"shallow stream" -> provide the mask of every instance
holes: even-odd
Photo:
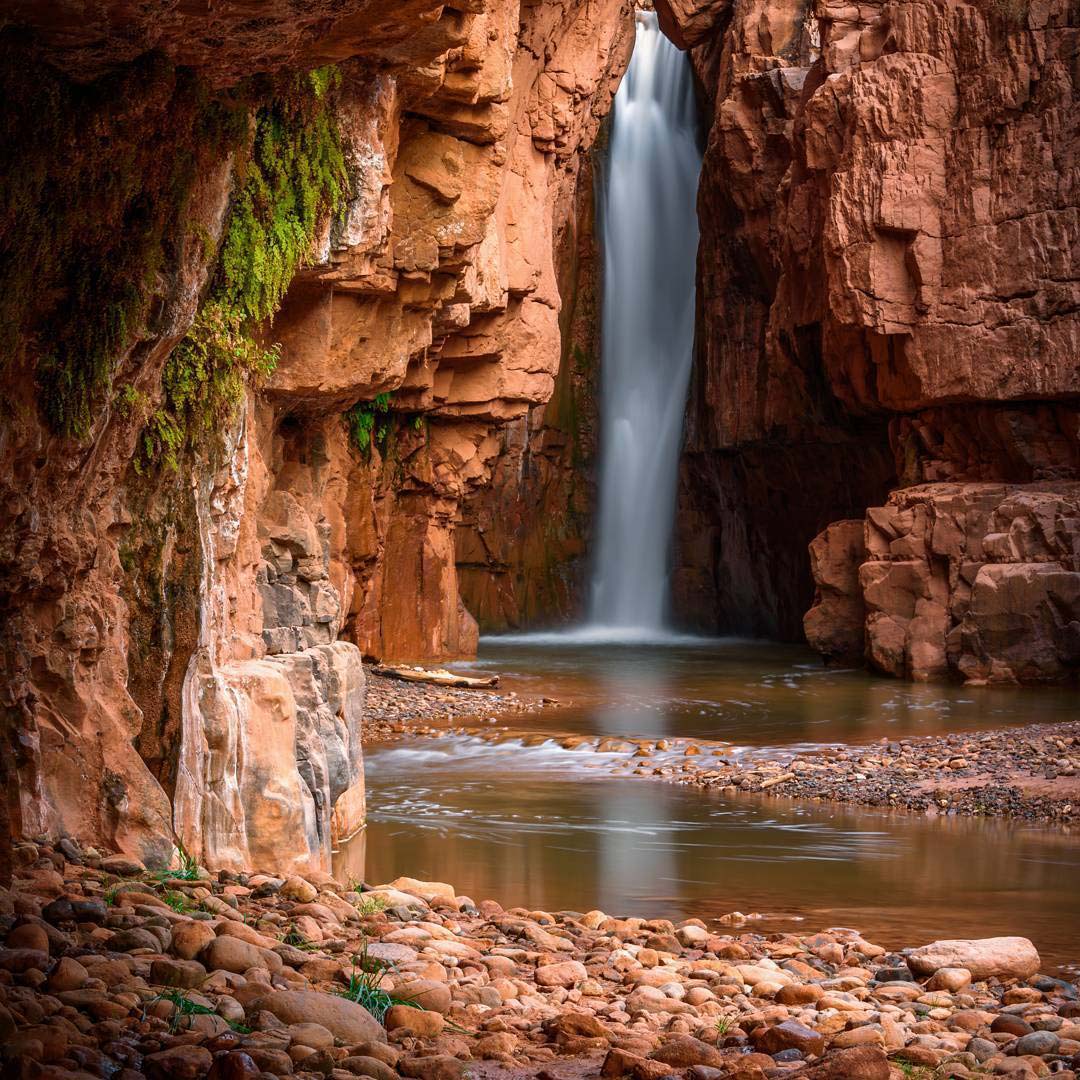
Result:
[[[932,818],[749,796],[728,797],[641,777],[611,776],[612,757],[585,750],[564,750],[552,741],[529,747],[511,733],[495,744],[471,735],[412,740],[366,750],[370,826],[341,857],[341,865],[376,882],[402,874],[448,881],[475,899],[494,898],[509,906],[712,919],[736,910],[769,916],[744,924],[755,931],[852,925],[880,944],[897,947],[941,938],[1023,933],[1037,942],[1048,970],[1080,960],[1080,843],[1065,830],[966,818]],[[483,641],[480,659],[466,669],[499,671],[502,689],[558,698],[562,707],[514,718],[515,731],[630,736],[672,736],[731,741],[735,753],[770,747],[855,742],[1075,718],[1075,697],[1071,692],[911,685],[858,672],[827,670],[808,651],[753,642],[687,640],[614,646],[582,639],[534,637]]]

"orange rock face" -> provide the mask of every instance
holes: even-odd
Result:
[[[872,605],[866,654],[883,670],[923,678],[959,671],[974,677],[1068,678],[1067,651],[1021,675],[1016,654],[1001,660],[1000,619],[987,591],[968,610],[965,591],[951,581],[946,596],[910,581],[897,590],[872,583],[849,520],[873,515],[895,485],[950,481],[1003,483],[1002,506],[1032,480],[1077,479],[1078,307],[1077,215],[1078,77],[1071,59],[1076,43],[1065,0],[1038,5],[911,2],[781,8],[764,0],[715,5],[702,0],[657,0],[662,21],[690,52],[710,105],[710,128],[699,202],[701,217],[699,363],[692,395],[682,497],[677,591],[683,612],[699,624],[799,635],[801,612],[787,598],[807,598],[809,541],[819,600],[806,625],[811,641],[829,656],[859,651],[859,604]],[[1034,580],[1021,588],[1009,570],[1010,595],[1034,625],[1056,601]],[[984,490],[911,493],[929,506],[961,498],[982,506]],[[943,611],[971,645],[945,649]],[[919,594],[935,611],[916,614],[905,597]],[[913,642],[932,639],[935,655],[912,656]],[[1073,587],[1055,579],[1055,598]],[[903,572],[890,564],[888,582]]]
[[[881,672],[922,681],[957,675],[973,682],[1055,682],[1069,678],[1080,661],[1080,483],[1049,482],[1041,484],[929,484],[898,490],[883,507],[869,508],[864,522],[841,522],[825,531],[811,545],[819,600],[806,616],[806,635],[811,644],[827,655],[861,654],[864,634],[867,659]]]
[[[246,5],[225,3],[203,11],[101,4],[73,21],[66,4],[13,5],[13,18],[33,29],[49,61],[78,79],[92,78],[155,48],[217,89],[253,73],[338,62],[343,80],[338,117],[353,194],[343,216],[328,226],[265,337],[282,345],[278,369],[187,475],[153,479],[131,469],[140,418],[105,409],[80,445],[49,435],[37,412],[32,371],[20,372],[10,388],[12,415],[0,461],[0,492],[7,510],[0,559],[4,590],[5,782],[16,832],[69,832],[158,864],[169,858],[176,838],[211,867],[327,868],[332,843],[363,824],[361,656],[424,660],[474,653],[478,626],[460,600],[454,535],[464,499],[488,482],[502,447],[501,431],[550,399],[562,351],[556,249],[576,210],[578,169],[614,94],[632,42],[630,0],[467,3],[454,8],[424,0],[388,5],[354,1],[293,9],[269,3],[254,22]],[[230,161],[201,173],[194,237],[159,274],[152,321],[126,363],[148,409],[158,401],[162,364],[190,324],[209,271],[199,236],[218,236],[229,197]],[[352,444],[343,413],[381,394],[385,404],[366,450]]]

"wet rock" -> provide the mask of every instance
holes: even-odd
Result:
[[[212,1055],[204,1047],[189,1045],[183,1045],[148,1055],[145,1060],[148,1075],[157,1080],[199,1080],[207,1075],[213,1063]]]
[[[770,1027],[757,1029],[750,1037],[756,1049],[771,1055],[787,1049],[795,1049],[804,1054],[819,1056],[825,1051],[825,1039],[820,1033],[794,1020],[789,1019]]]
[[[258,1080],[262,1075],[262,1071],[250,1055],[242,1050],[231,1050],[214,1057],[213,1063],[207,1075],[207,1080]]]

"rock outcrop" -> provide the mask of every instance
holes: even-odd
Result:
[[[895,626],[913,619],[906,588],[884,595],[843,521],[896,512],[913,502],[986,501],[984,489],[922,488],[885,498],[896,485],[995,483],[1003,506],[1025,498],[1024,484],[1077,479],[1080,320],[1076,159],[1080,89],[1073,59],[1077,35],[1069,4],[884,2],[852,7],[828,1],[785,8],[755,1],[657,0],[662,23],[690,53],[712,113],[699,202],[701,218],[699,354],[683,470],[678,591],[682,611],[701,625],[799,635],[810,592],[806,545],[827,526],[811,552],[820,600],[807,622],[810,641],[831,656],[861,651],[855,626],[860,601],[869,607],[867,656],[890,673],[927,677],[957,670],[976,678],[1068,678],[1077,671],[1069,647],[1074,546],[1050,586],[1049,571],[987,570],[973,600],[956,584],[932,601],[954,621],[934,632],[936,658],[914,661]],[[1018,622],[1053,645],[1021,675],[998,610],[1006,577]],[[1025,563],[1022,553],[989,560]],[[1046,627],[1050,609],[1064,629]],[[876,645],[888,625],[891,647]]]
[[[178,840],[211,867],[327,868],[333,842],[363,824],[361,656],[415,659],[467,655],[476,649],[476,623],[460,600],[454,535],[463,500],[488,482],[503,445],[502,427],[521,423],[552,396],[561,354],[559,251],[577,216],[579,167],[609,106],[632,43],[629,0],[469,1],[453,6],[422,0],[390,5],[351,0],[304,9],[268,4],[254,21],[244,5],[226,3],[205,11],[103,3],[74,19],[67,4],[9,5],[8,32],[74,96],[95,102],[94,124],[119,158],[141,140],[169,161],[169,124],[207,125],[200,108],[253,109],[263,80],[338,64],[333,110],[350,191],[341,213],[326,221],[261,341],[278,346],[275,372],[172,472],[146,467],[140,433],[162,398],[162,371],[206,295],[231,198],[236,150],[225,141],[174,148],[195,160],[176,235],[165,234],[135,326],[120,325],[125,353],[109,358],[109,387],[75,438],[49,427],[37,371],[52,346],[44,317],[9,368],[0,485],[6,511],[0,565],[3,583],[4,781],[16,833],[73,835],[160,865]],[[71,168],[73,203],[109,186],[92,170],[111,164],[65,144],[55,169]],[[37,281],[43,307],[63,286]],[[143,72],[161,73],[161,92]]]
[[[851,658],[864,650],[872,666],[885,673],[921,681],[958,675],[974,682],[1050,682],[1067,680],[1080,663],[1080,483],[1050,482],[1039,484],[926,484],[893,492],[886,506],[869,508],[865,521],[843,521],[827,529],[811,546],[820,600],[806,616],[807,640],[825,655]]]

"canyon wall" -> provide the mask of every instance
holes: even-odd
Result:
[[[454,533],[466,502],[506,463],[506,452],[552,395],[563,349],[560,322],[574,319],[573,250],[583,203],[577,177],[628,59],[633,30],[628,0],[466,0],[450,5],[423,0],[264,5],[255,21],[245,5],[224,2],[204,11],[152,3],[133,8],[103,1],[75,14],[67,3],[6,4],[5,88],[5,167],[22,164],[28,187],[0,203],[15,255],[48,249],[62,235],[49,216],[61,199],[73,209],[69,246],[89,282],[106,275],[93,256],[154,220],[148,258],[117,283],[133,296],[114,319],[65,268],[72,259],[39,260],[18,284],[18,340],[6,357],[0,491],[5,511],[0,549],[5,812],[16,834],[68,834],[160,865],[180,842],[207,866],[328,869],[331,845],[363,824],[363,656],[430,660],[474,651],[477,624],[460,600]],[[278,310],[235,355],[274,356],[245,390],[234,364],[217,371],[200,359],[178,384],[175,362],[221,280],[245,162],[300,106],[267,113],[265,85],[294,96],[302,75],[315,120],[328,108],[347,183],[343,203],[324,215]],[[165,403],[200,401],[214,378],[241,388],[238,405],[207,415],[205,429],[180,444],[160,419]],[[81,303],[105,328],[92,384],[81,355],[53,378],[67,345],[56,328]],[[278,272],[274,244],[253,271],[260,289]],[[24,117],[56,112],[48,147]],[[86,111],[85,127],[64,128],[65,102]],[[49,74],[40,86],[24,83],[30,64]],[[109,179],[130,167],[135,180],[121,189]],[[221,113],[221,138],[203,135]],[[333,63],[334,76],[302,74]]]
[[[1076,8],[1065,0],[960,0],[778,5],[765,0],[656,0],[662,27],[691,55],[710,114],[700,197],[699,347],[683,467],[676,588],[680,609],[696,626],[797,637],[817,586],[805,628],[809,642],[830,658],[865,658],[879,670],[905,677],[1035,681],[1075,678],[1080,664],[1076,503],[1080,438],[1080,78]]]

